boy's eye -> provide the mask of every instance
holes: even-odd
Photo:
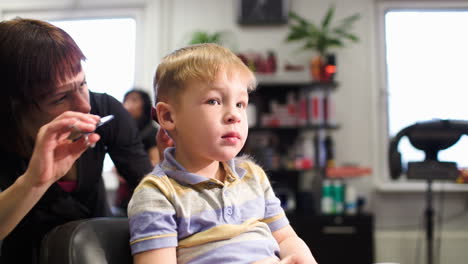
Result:
[[[241,108],[245,108],[247,105],[247,103],[241,102],[240,102],[236,104],[236,107]]]
[[[211,105],[219,105],[220,104],[218,100],[214,99],[209,99],[207,103]]]

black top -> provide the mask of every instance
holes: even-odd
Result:
[[[156,136],[158,129],[154,123],[155,122],[151,121],[139,131],[141,133],[139,133],[142,139],[142,142],[146,151],[147,151],[151,148],[156,146]]]
[[[38,202],[9,235],[5,239],[1,250],[0,263],[37,263],[40,242],[44,235],[53,228],[64,223],[74,220],[93,217],[111,216],[111,212],[108,204],[102,175],[103,163],[106,152],[110,155],[120,175],[124,177],[129,185],[133,189],[141,178],[152,170],[152,165],[145,151],[136,127],[132,118],[119,101],[108,95],[90,92],[91,113],[102,117],[111,114],[115,116],[114,120],[96,130],[101,137],[94,148],[86,150],[77,162],[77,173],[78,180],[76,190],[70,193],[63,191],[57,183],[53,184]],[[21,158],[14,154],[0,150],[0,189],[4,190],[14,183],[17,178],[24,173],[27,168],[28,161]]]

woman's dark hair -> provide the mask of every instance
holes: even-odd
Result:
[[[85,56],[75,42],[64,30],[44,21],[29,19],[16,18],[14,19],[0,22],[0,75],[2,94],[0,98],[0,122],[3,127],[0,133],[0,147],[13,152],[20,153],[26,149],[26,141],[21,124],[21,120],[23,116],[37,106],[37,101],[47,94],[59,83],[64,82],[81,72],[81,61],[85,60]]]
[[[145,91],[141,89],[137,88],[135,88],[125,93],[123,101],[125,102],[128,96],[135,93],[139,95],[143,102],[142,116],[136,120],[137,122],[138,127],[140,131],[149,123],[152,122],[151,115],[151,111],[152,103],[149,94]]]

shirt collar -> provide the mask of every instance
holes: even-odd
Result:
[[[211,180],[211,179],[200,175],[188,172],[174,157],[175,147],[171,147],[164,150],[164,160],[157,166],[153,172],[156,176],[162,172],[166,175],[180,182],[192,185]],[[225,168],[227,166],[233,175],[239,179],[243,178],[247,171],[239,166],[238,167],[238,162],[234,159],[224,162],[223,163]]]

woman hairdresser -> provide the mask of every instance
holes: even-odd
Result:
[[[119,102],[108,95],[89,92],[81,65],[84,55],[70,36],[61,29],[43,21],[24,19],[14,19],[0,23],[0,78],[1,82],[0,111],[0,191],[0,238],[3,242],[0,258],[0,263],[37,263],[40,241],[46,233],[56,226],[73,220],[111,215],[101,174],[105,154],[109,153],[119,172],[133,188],[139,179],[153,168],[146,154],[131,117]],[[116,118],[95,130],[100,118],[111,114]]]

